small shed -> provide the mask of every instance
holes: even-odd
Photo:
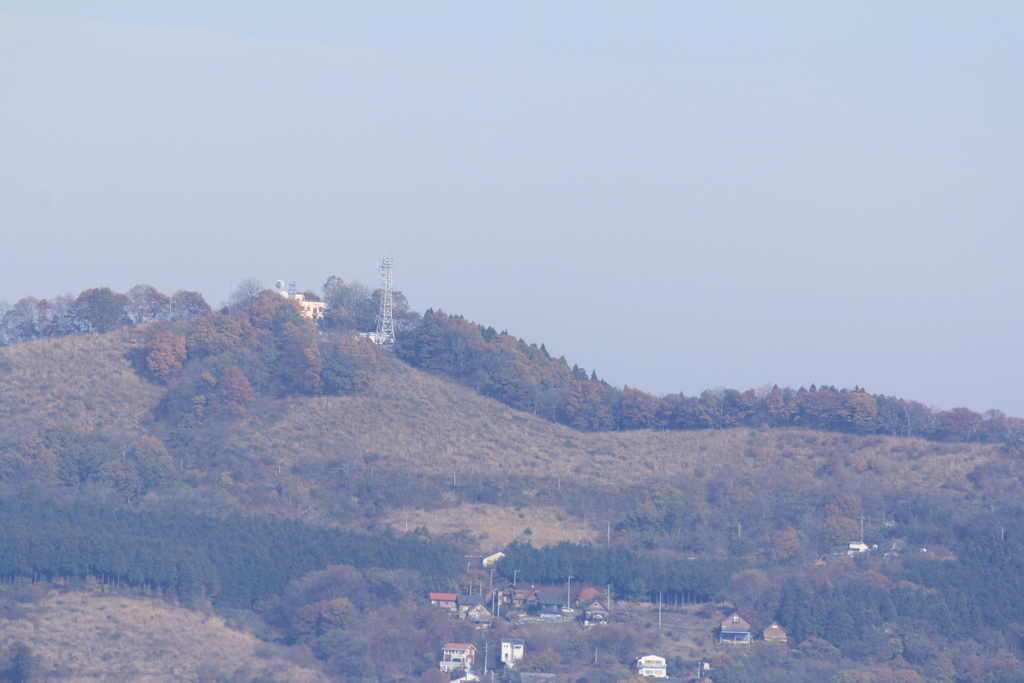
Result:
[[[788,633],[777,621],[773,621],[770,625],[763,630],[762,635],[765,642],[787,643],[788,637]]]

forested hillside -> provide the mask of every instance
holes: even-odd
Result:
[[[632,387],[616,388],[562,357],[553,358],[544,347],[440,311],[429,310],[421,316],[410,309],[403,293],[394,293],[398,357],[417,368],[442,373],[505,405],[584,431],[647,429],[685,430],[791,426],[844,433],[919,436],[937,441],[999,443],[1018,449],[1024,438],[1024,419],[1008,416],[994,407],[982,413],[962,407],[937,412],[918,401],[826,385],[795,388],[770,386],[742,391],[728,388],[705,389],[698,397],[674,394],[658,397]],[[11,306],[0,305],[0,345],[93,332],[106,332],[146,323],[172,323],[152,331],[144,366],[153,377],[166,383],[178,376],[183,364],[205,364],[218,384],[215,409],[240,410],[253,392],[271,391],[279,395],[336,395],[361,391],[377,371],[378,358],[349,341],[352,333],[373,331],[381,292],[331,276],[320,293],[304,292],[305,299],[324,302],[326,312],[316,329],[335,338],[331,343],[317,343],[297,320],[299,307],[262,287],[255,280],[245,280],[222,310],[215,314],[197,292],[179,291],[168,297],[148,285],[138,285],[124,295],[99,287],[49,301],[28,297]]]
[[[682,616],[700,611],[708,621],[738,608],[753,624],[783,623],[791,637],[789,655],[761,647],[716,653],[713,640],[657,632],[641,616],[579,635],[536,636],[552,654],[536,667],[609,683],[626,677],[640,646],[671,653],[687,671],[700,659],[712,659],[717,683],[752,680],[1023,680],[1019,589],[1024,579],[1024,493],[1019,420],[996,412],[934,411],[908,400],[828,387],[655,396],[630,388],[617,389],[535,345],[438,311],[417,316],[399,298],[399,344],[380,348],[358,333],[373,329],[376,293],[332,277],[320,294],[327,312],[317,325],[293,301],[248,282],[216,313],[192,292],[165,296],[143,285],[124,296],[98,289],[52,302],[22,300],[4,314],[0,369],[0,579],[78,590],[87,585],[217,608],[265,638],[308,651],[327,676],[398,681],[432,672],[441,638],[479,637],[423,603],[426,589],[480,590],[495,578],[474,567],[482,555],[505,550],[497,575],[559,587],[570,576],[632,602],[668,600]],[[384,643],[395,654],[386,667],[375,666],[372,653]],[[610,654],[599,667],[588,662],[594,647]],[[861,540],[870,551],[848,557],[849,543]]]

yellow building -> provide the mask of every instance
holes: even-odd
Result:
[[[305,295],[297,293],[291,293],[283,280],[278,280],[275,284],[275,288],[278,294],[284,298],[292,300],[299,304],[301,314],[306,318],[315,322],[321,320],[324,315],[325,303],[318,300],[311,300],[307,301]],[[294,291],[294,283],[291,290]]]
[[[323,318],[325,306],[325,303],[321,301],[307,301],[303,294],[294,294],[291,298],[300,305],[302,315],[306,318],[314,321],[318,321]]]

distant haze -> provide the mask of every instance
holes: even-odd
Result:
[[[911,398],[938,407],[996,408],[1024,417],[1024,267],[1024,3],[860,3],[304,2],[0,2],[0,298],[50,297],[101,285],[123,292],[143,281],[163,290],[198,289],[215,306],[245,277],[317,290],[329,274],[375,286],[377,256],[393,254],[395,283],[416,310],[438,307],[537,343],[613,383],[661,393],[729,387],[836,385]]]

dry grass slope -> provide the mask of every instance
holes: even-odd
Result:
[[[832,476],[840,489],[845,472],[886,489],[971,491],[967,475],[976,467],[999,457],[997,446],[972,444],[940,444],[923,440],[880,436],[861,436],[797,430],[743,429],[686,432],[648,431],[582,433],[512,409],[443,378],[423,373],[391,359],[373,391],[360,396],[299,399],[280,404],[281,413],[271,417],[254,413],[237,429],[235,445],[269,466],[265,472],[286,471],[298,463],[333,458],[364,460],[370,457],[378,473],[393,470],[450,478],[471,473],[499,478],[505,475],[553,479],[615,489],[664,481],[707,480],[726,472],[771,485]],[[522,536],[523,527],[531,527],[535,545],[603,538],[604,522],[571,517],[556,508],[463,504],[432,511],[399,508],[390,515],[389,522],[397,531],[424,525],[434,533],[466,529],[486,540],[482,548],[500,546]],[[294,483],[315,497],[319,483],[314,477]]]
[[[218,457],[194,465],[207,474],[219,503],[210,509],[242,509],[261,514],[303,515],[307,519],[358,527],[359,520],[331,518],[331,497],[339,495],[310,462],[345,461],[374,468],[377,475],[399,472],[444,479],[471,474],[496,480],[569,481],[593,488],[611,490],[661,482],[705,481],[725,472],[763,483],[802,482],[831,476],[833,488],[842,488],[846,476],[889,489],[971,491],[969,472],[1000,457],[997,446],[965,444],[938,444],[916,439],[768,429],[683,432],[646,431],[583,433],[507,407],[443,378],[418,371],[385,354],[382,374],[370,392],[358,396],[293,399],[255,405],[230,430],[226,452],[233,453],[234,463]],[[138,330],[44,341],[0,349],[0,429],[57,420],[128,434],[144,432],[163,389],[136,377],[124,355],[141,342]],[[526,506],[469,504],[445,499],[441,510],[409,505],[392,510],[387,520],[398,530],[423,524],[435,533],[466,529],[500,547],[530,526],[537,544],[602,537],[606,521],[564,514],[557,501],[538,501],[540,507]],[[246,469],[235,483],[222,484],[221,473],[236,468]]]
[[[35,425],[57,422],[104,430],[134,431],[147,421],[163,390],[137,376],[124,355],[141,344],[138,331],[123,331],[104,335],[81,335],[33,342],[0,348],[0,428],[10,428],[27,424]]]
[[[51,593],[35,604],[23,605],[9,613],[0,627],[0,651],[9,652],[18,640],[30,646],[36,661],[34,680],[80,683],[99,681],[132,681],[140,683],[170,683],[180,681],[246,681],[255,679],[299,683],[319,683],[328,680],[323,674],[268,653],[269,647],[249,635],[228,629],[220,618],[176,607],[151,599],[107,596],[84,593]]]
[[[283,414],[270,419],[250,417],[236,435],[244,450],[268,462],[291,466],[304,458],[373,455],[380,466],[439,475],[509,472],[626,486],[680,476],[710,476],[724,467],[758,473],[775,469],[808,473],[817,470],[825,459],[840,452],[856,470],[876,470],[894,483],[913,487],[961,483],[975,465],[992,457],[995,446],[971,444],[939,444],[924,440],[879,436],[863,436],[794,430],[742,429],[679,432],[642,430],[622,432],[582,433],[512,409],[452,382],[420,372],[392,361],[373,392],[355,397],[322,397],[285,401]]]
[[[285,401],[283,413],[272,419],[252,414],[235,434],[236,445],[265,461],[290,467],[304,458],[375,455],[378,466],[451,477],[453,473],[505,473],[579,480],[591,484],[631,485],[680,477],[709,477],[723,469],[747,471],[758,476],[773,470],[812,475],[830,456],[841,453],[847,465],[859,471],[873,471],[893,485],[909,487],[959,486],[974,466],[995,456],[997,446],[969,444],[938,444],[922,440],[880,436],[860,436],[796,430],[744,429],[679,432],[645,430],[604,433],[582,433],[526,413],[518,412],[449,381],[392,361],[372,393],[355,397],[326,397]]]

